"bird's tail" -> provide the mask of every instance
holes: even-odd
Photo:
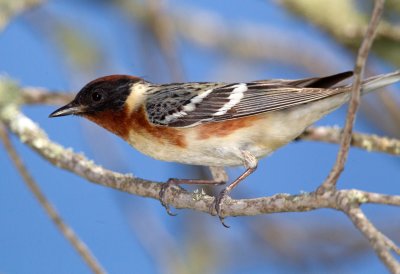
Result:
[[[391,73],[374,76],[363,81],[362,86],[362,94],[365,94],[374,91],[378,89],[392,84],[400,81],[400,70]]]

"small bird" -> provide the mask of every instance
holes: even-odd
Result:
[[[262,80],[245,83],[197,82],[186,83],[154,84],[137,77],[126,75],[112,75],[99,78],[85,85],[71,102],[51,113],[48,117],[56,117],[68,115],[77,115],[88,119],[122,138],[139,151],[158,160],[195,165],[218,167],[239,166],[243,165],[247,170],[217,195],[214,202],[215,209],[223,225],[225,225],[221,216],[222,201],[234,187],[256,170],[258,160],[295,139],[310,125],[347,102],[351,95],[351,85],[335,85],[352,76],[354,72],[348,71],[320,78],[309,78],[297,80]],[[391,84],[400,81],[400,70],[392,73],[377,76],[363,80],[361,94],[370,92]],[[161,187],[160,201],[170,214],[169,208],[164,199],[164,193],[171,184],[220,184],[226,181],[184,179],[171,179]]]

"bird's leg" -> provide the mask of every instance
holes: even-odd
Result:
[[[242,151],[244,166],[248,169],[235,180],[218,194],[215,199],[214,202],[215,209],[218,216],[223,226],[224,226],[229,229],[229,226],[224,223],[224,219],[221,215],[221,206],[223,202],[223,201],[234,188],[242,181],[256,170],[258,162],[255,156],[254,156],[250,153],[247,151]]]
[[[226,183],[228,179],[228,177],[223,167],[210,167],[210,171],[212,175],[213,179],[212,180],[192,179],[183,179],[171,178],[165,183],[161,185],[161,188],[159,194],[160,201],[162,205],[166,208],[168,214],[172,216],[176,216],[176,214],[171,212],[169,205],[166,203],[165,198],[165,194],[168,188],[172,185],[188,184],[189,185],[221,185]]]

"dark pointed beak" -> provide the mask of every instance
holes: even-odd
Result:
[[[49,115],[49,118],[56,117],[58,117],[70,115],[74,115],[79,114],[84,112],[84,111],[83,107],[78,105],[78,104],[73,101],[72,102],[56,110]]]

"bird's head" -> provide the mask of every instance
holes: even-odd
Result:
[[[122,110],[128,97],[132,91],[132,86],[143,80],[136,77],[125,75],[112,75],[108,76],[102,77],[92,81],[83,87],[72,101],[68,104],[56,110],[48,116],[51,117],[57,117],[69,115],[80,115],[89,118],[105,112],[117,112]]]
[[[132,76],[124,75],[112,75],[99,78],[89,83],[81,89],[74,99],[68,104],[52,112],[48,117],[57,117],[69,115],[78,115],[88,119],[95,123],[120,136],[126,138],[129,131],[129,117],[131,117],[131,112],[140,104],[143,99],[144,87],[148,84],[143,79]]]

